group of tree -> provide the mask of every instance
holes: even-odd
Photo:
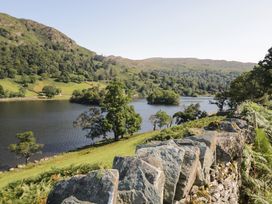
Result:
[[[140,129],[142,120],[139,114],[136,113],[133,106],[129,105],[130,98],[125,91],[124,84],[118,81],[112,81],[106,88],[105,92],[105,96],[103,101],[100,107],[91,107],[88,111],[81,114],[74,123],[74,126],[80,127],[84,130],[88,130],[87,137],[93,139],[100,136],[106,137],[109,132],[112,132],[114,135],[114,140],[118,140],[127,134],[131,135],[136,132]]]
[[[47,86],[44,86],[42,90],[41,95],[44,95],[48,98],[53,98],[55,96],[60,94],[61,93],[61,89],[54,86],[49,85],[45,85]]]
[[[103,101],[105,96],[105,90],[102,88],[98,86],[93,86],[93,87],[86,89],[81,90],[77,90],[73,91],[72,95],[70,99],[70,102],[82,104],[91,105],[98,105],[102,104]]]
[[[176,112],[172,117],[166,113],[167,112],[161,110],[157,112],[153,115],[151,115],[149,119],[150,121],[153,125],[153,130],[156,130],[158,126],[160,128],[161,128],[165,126],[168,127],[170,126],[171,128],[174,118],[175,120],[175,124],[179,125],[186,122],[202,118],[207,117],[208,115],[206,111],[202,111],[200,110],[200,106],[197,102],[197,104],[192,104],[187,107],[182,111]]]
[[[158,89],[155,89],[149,94],[147,98],[148,104],[155,104],[172,105],[178,105],[180,101],[180,95],[171,90],[167,90],[156,88]]]
[[[246,72],[232,81],[229,88],[225,90],[218,93],[215,98],[215,102],[218,106],[221,112],[225,106],[228,106],[229,108],[234,110],[239,104],[245,101],[253,101],[264,105],[268,103],[272,98],[272,48],[268,49],[268,53],[263,60],[262,60],[256,65],[252,71]]]

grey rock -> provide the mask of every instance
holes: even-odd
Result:
[[[172,203],[174,199],[176,190],[176,186],[179,180],[181,169],[183,162],[184,154],[185,150],[177,145],[173,140],[163,142],[159,142],[151,144],[142,145],[137,148],[136,155],[143,160],[154,166],[163,170],[165,176],[164,195],[164,203]]]
[[[69,197],[64,200],[63,201],[61,204],[96,204],[94,203],[93,203],[85,201],[81,201],[74,197],[75,196],[71,196]]]
[[[202,182],[209,183],[210,181],[210,175],[209,173],[212,165],[214,161],[215,150],[214,145],[216,141],[216,139],[213,135],[212,138],[206,137],[208,138],[197,136],[193,136],[191,137],[187,137],[183,139],[181,139],[175,140],[176,143],[181,146],[187,145],[191,145],[196,146],[200,149],[200,154],[199,158],[201,165],[202,168],[203,180],[199,180],[199,182],[204,183]],[[213,149],[210,149],[206,144],[210,145]]]
[[[186,197],[189,193],[197,177],[200,177],[201,171],[201,165],[199,161],[200,149],[196,146],[182,146],[182,147],[185,151],[185,153],[181,168],[181,172],[179,178],[178,185],[177,183],[176,189],[175,200],[181,200]]]
[[[243,137],[238,133],[230,132],[220,132],[222,133],[218,133],[217,142],[217,146],[216,155],[217,161],[225,162],[225,163],[233,160],[237,158],[241,157],[242,151],[243,151],[243,147],[245,142]]]
[[[134,157],[114,157],[113,168],[118,170],[120,175],[119,180],[118,193],[119,198],[118,199],[120,203],[127,204],[131,203],[134,204],[144,204],[142,203],[158,204],[163,203],[163,194],[164,178],[165,180],[164,174],[161,170],[144,161],[141,159]]]
[[[47,204],[59,204],[63,202],[72,202],[71,200],[73,200],[77,199],[81,202],[85,201],[86,202],[100,204],[115,204],[117,198],[118,182],[119,174],[117,170],[97,170],[91,172],[86,175],[75,176],[69,179],[58,182],[50,193],[47,200]],[[72,195],[75,198],[71,198]],[[68,201],[64,200],[68,198]]]
[[[240,129],[244,129],[248,128],[248,124],[247,121],[241,119],[235,118],[230,118],[229,121],[232,122],[236,123],[236,124]]]
[[[220,125],[220,129],[221,131],[232,132],[239,132],[240,130],[240,129],[236,123],[231,121],[222,121]]]

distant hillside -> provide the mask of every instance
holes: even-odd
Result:
[[[98,55],[94,52],[77,45],[75,41],[59,31],[55,29],[30,20],[15,18],[6,14],[0,13],[0,80],[4,79],[2,83],[7,91],[12,91],[7,84],[12,84],[12,87],[31,90],[29,89],[38,81],[45,81],[65,83],[75,82],[80,83],[87,81],[109,81],[117,78],[125,82],[127,89],[131,90],[134,95],[146,96],[153,90],[157,88],[173,90],[181,95],[189,96],[214,94],[228,86],[230,82],[243,72],[252,69],[255,64],[220,60],[209,60],[190,58],[153,58],[141,60],[132,60],[120,57],[111,56],[107,57]]]
[[[61,46],[64,50],[73,49],[84,49],[79,46],[71,39],[64,34],[55,29],[36,22],[31,20],[22,19],[18,19],[13,17],[6,14],[0,13],[0,42],[4,42],[8,44],[18,45],[29,45],[52,46]],[[89,52],[92,53],[94,52]]]
[[[253,63],[245,63],[236,61],[216,60],[207,59],[187,58],[150,58],[142,60],[133,60],[121,57],[109,56],[109,58],[114,60],[118,63],[125,66],[130,67],[134,67],[147,70],[164,70],[187,71],[188,69],[195,70],[208,70],[225,71],[230,72],[228,71],[233,71],[242,72],[250,70],[257,64]]]
[[[73,81],[75,82],[85,80],[95,80],[95,74],[99,69],[103,69],[103,58],[95,59],[96,55],[95,52],[90,51],[78,45],[71,39],[64,34],[55,29],[30,20],[18,19],[5,14],[0,14],[0,78],[13,78],[17,75],[37,75],[56,78],[60,81],[66,82]]]

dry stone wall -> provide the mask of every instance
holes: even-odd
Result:
[[[234,204],[239,202],[240,172],[239,172],[242,155],[243,147],[245,143],[251,134],[251,129],[244,120],[237,119],[231,119],[221,122],[219,128],[208,127],[198,135],[187,137],[182,139],[163,141],[156,141],[145,144],[138,145],[136,149],[136,156],[132,157],[115,157],[112,170],[103,170],[91,172],[87,175],[74,177],[68,180],[59,182],[50,194],[47,203],[72,203],[121,204],[163,204],[206,203],[229,203]]]

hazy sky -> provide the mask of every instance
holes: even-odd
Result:
[[[233,60],[256,62],[262,59],[272,44],[272,0],[266,0],[76,0],[0,0],[0,11],[21,18],[32,19],[58,29],[76,41],[80,45],[104,55],[116,55],[136,59],[152,57],[190,57]]]

